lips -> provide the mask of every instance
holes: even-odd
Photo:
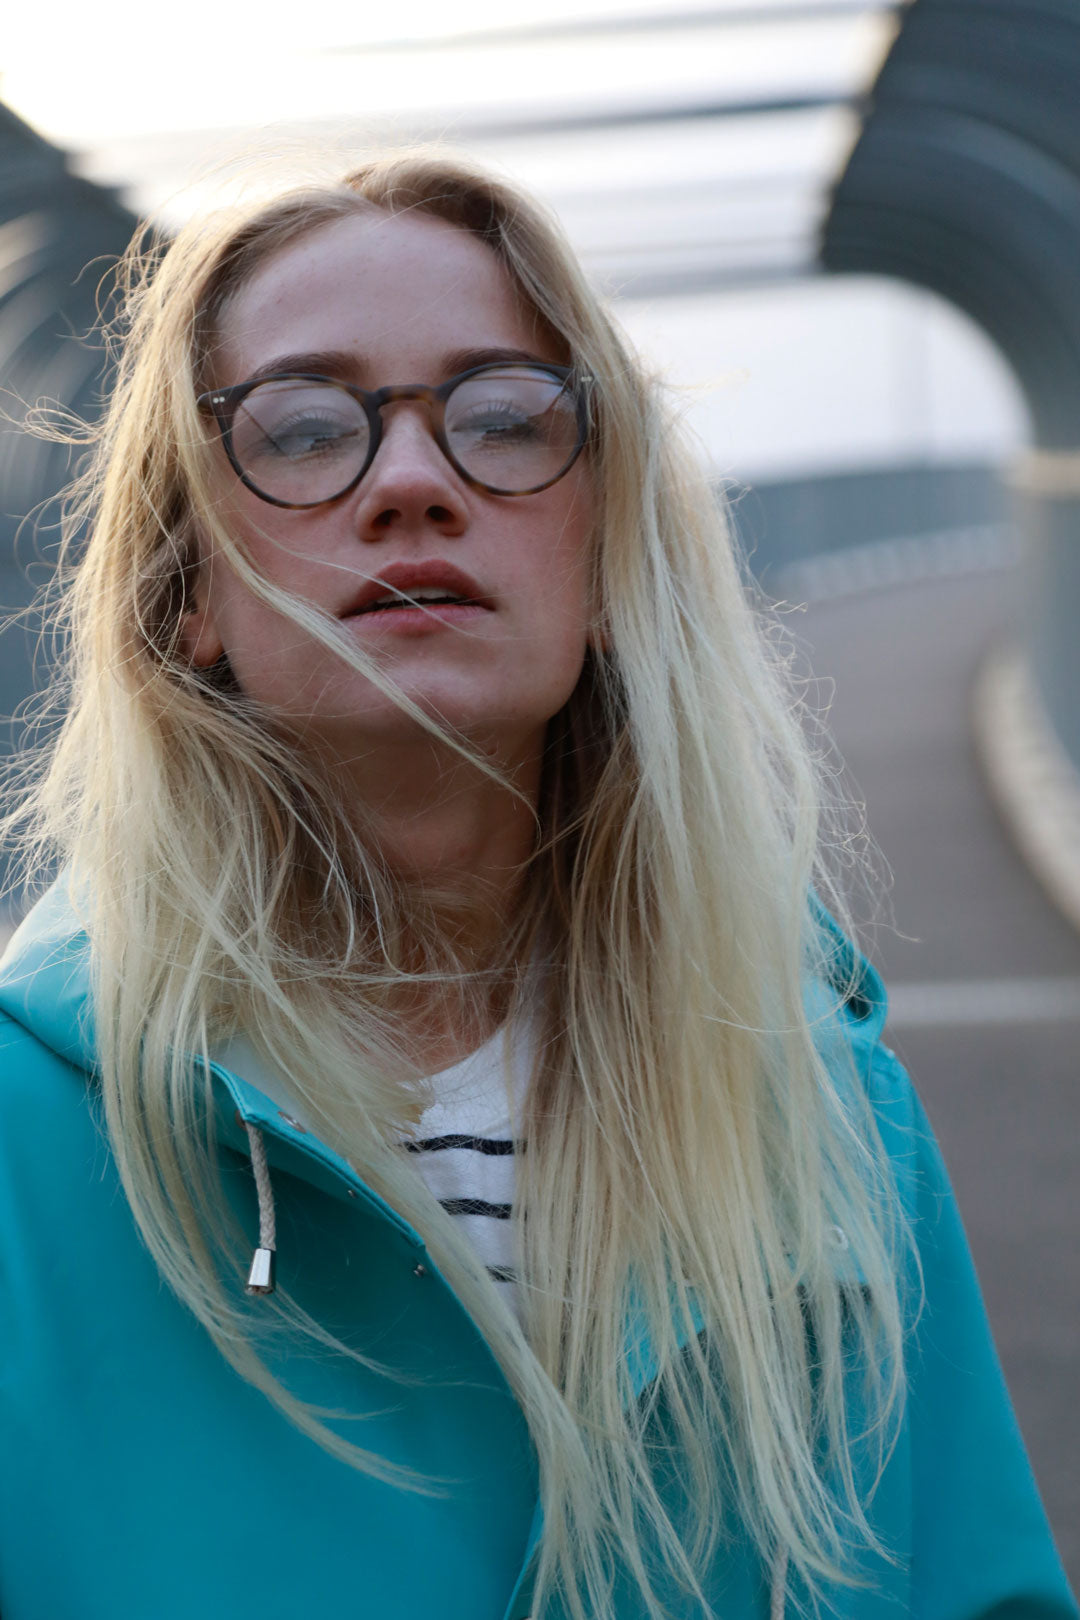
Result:
[[[494,604],[477,583],[461,569],[440,559],[422,563],[393,562],[381,569],[378,576],[367,580],[340,616],[345,618],[380,612],[396,612],[453,605],[493,610]]]

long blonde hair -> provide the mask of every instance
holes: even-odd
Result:
[[[621,1560],[656,1620],[671,1589],[697,1596],[721,1526],[736,1516],[766,1563],[785,1555],[804,1582],[853,1578],[853,1554],[873,1543],[866,1500],[896,1430],[902,1395],[901,1219],[870,1110],[828,1033],[846,990],[814,894],[831,895],[819,857],[822,784],[776,644],[749,603],[721,512],[660,391],[646,376],[544,211],[512,187],[444,154],[419,151],[374,160],[343,179],[186,227],[166,252],[135,248],[124,265],[125,323],[115,388],[75,513],[90,531],[67,595],[69,710],[46,771],[21,812],[37,839],[69,861],[90,935],[101,1080],[109,1134],[132,1211],[163,1273],[234,1365],[322,1446],[407,1490],[432,1488],[342,1435],[276,1380],[259,1353],[241,1292],[242,1258],[199,1119],[212,1049],[226,1035],[246,1029],[288,1079],[325,1135],[420,1232],[492,1347],[530,1424],[546,1515],[535,1608],[557,1592],[574,1620],[610,1615],[612,1560]],[[421,980],[475,985],[355,824],[345,824],[329,787],[239,691],[225,666],[201,672],[182,655],[179,630],[196,562],[194,515],[253,591],[395,694],[326,616],[267,581],[213,513],[209,432],[194,403],[225,301],[272,252],[322,225],[369,209],[421,211],[478,236],[592,385],[596,592],[603,633],[568,707],[551,724],[534,855],[507,959],[523,960],[542,939],[546,966],[540,1050],[526,1107],[515,1214],[521,1253],[523,1327],[396,1146],[408,1087],[395,995]],[[363,1361],[282,1292],[266,1306],[308,1342]],[[677,1451],[687,1505],[677,1515],[664,1495],[661,1433]],[[629,1340],[645,1333],[655,1376],[639,1401]],[[854,1351],[862,1373],[857,1434],[843,1367]],[[840,1273],[835,1228],[849,1239]]]

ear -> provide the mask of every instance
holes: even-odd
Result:
[[[211,600],[210,571],[204,562],[199,565],[179,627],[179,640],[181,648],[192,665],[197,668],[208,668],[217,663],[224,653],[224,646],[218,631]]]

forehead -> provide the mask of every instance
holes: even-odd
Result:
[[[278,355],[339,352],[355,359],[358,381],[371,385],[388,381],[435,380],[431,372],[442,356],[467,349],[497,346],[524,348],[548,359],[534,314],[525,304],[495,253],[471,233],[417,212],[393,216],[372,210],[321,226],[269,256],[226,304],[218,322],[214,370],[221,383],[240,381]]]

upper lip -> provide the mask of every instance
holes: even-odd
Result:
[[[489,609],[494,605],[472,578],[459,568],[441,559],[434,559],[426,562],[391,562],[379,571],[378,575],[369,577],[343,610],[341,616],[346,617],[362,612],[390,591],[397,593],[406,598],[420,589],[437,589]]]

